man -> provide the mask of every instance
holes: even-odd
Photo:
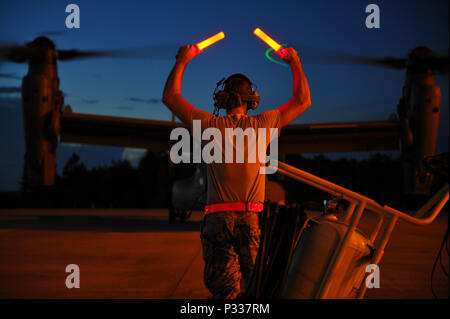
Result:
[[[236,298],[243,291],[252,271],[258,249],[260,236],[258,213],[262,208],[265,191],[265,175],[260,174],[261,163],[252,163],[247,160],[243,163],[212,162],[208,164],[207,177],[207,203],[201,229],[201,237],[205,264],[204,281],[214,298]],[[292,98],[279,108],[254,116],[247,116],[248,107],[254,107],[258,100],[252,88],[252,82],[242,74],[231,75],[224,83],[225,96],[229,97],[221,107],[226,109],[227,115],[223,117],[214,116],[207,112],[195,108],[181,96],[182,77],[186,66],[199,52],[195,46],[188,45],[180,48],[176,57],[176,63],[167,80],[162,99],[163,103],[184,123],[192,127],[194,120],[200,120],[202,131],[210,127],[218,128],[224,137],[228,128],[252,128],[256,131],[260,128],[274,128],[279,129],[289,123],[306,110],[311,104],[309,87],[297,53],[293,48],[284,49],[280,54],[281,58],[291,66],[294,81]],[[237,152],[245,150],[236,149]]]

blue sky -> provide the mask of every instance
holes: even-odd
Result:
[[[410,50],[419,45],[425,45],[439,52],[448,53],[449,30],[448,13],[449,1],[355,1],[285,1],[281,4],[270,1],[29,1],[0,1],[0,41],[4,43],[22,43],[31,40],[42,32],[60,32],[50,37],[61,50],[74,48],[90,50],[166,46],[173,49],[179,45],[198,42],[220,31],[226,32],[226,39],[207,49],[190,63],[185,73],[182,93],[194,106],[212,112],[212,94],[216,81],[235,72],[247,74],[256,84],[261,98],[259,112],[280,106],[290,98],[293,89],[290,69],[270,62],[263,56],[267,46],[252,34],[255,27],[261,28],[280,42],[293,43],[297,46],[311,90],[312,107],[295,121],[300,123],[386,120],[395,109],[401,95],[405,72],[401,71],[365,66],[313,64],[314,56],[302,55],[302,45],[364,55],[405,57]],[[152,101],[160,99],[165,81],[174,61],[175,49],[166,51],[159,59],[130,58],[112,59],[92,59],[58,63],[60,86],[66,95],[65,103],[71,105],[74,112],[154,119],[170,120],[170,114],[160,102]],[[9,177],[0,182],[0,189],[15,189],[14,181],[21,172],[23,138],[15,143],[7,142],[11,134],[20,138],[9,130],[1,129],[2,152],[10,154],[0,160],[0,174]],[[117,148],[60,146],[58,150],[58,167],[62,166],[72,151],[86,152],[84,161],[93,165],[109,162],[124,156],[124,149]],[[436,78],[443,92],[441,122],[438,151],[448,151],[448,75]],[[79,4],[81,14],[81,29],[65,29],[65,6],[70,3]],[[369,3],[378,3],[381,13],[381,29],[366,29],[364,22],[366,17],[365,8]],[[20,78],[28,72],[25,64],[3,63],[0,67],[0,74],[13,74]],[[21,96],[15,94],[1,94],[0,109],[13,108],[11,100]],[[20,79],[0,77],[0,87],[20,87]],[[20,130],[21,120],[19,112],[17,124],[5,124],[6,116],[2,116],[4,125]],[[19,111],[8,109],[8,116],[15,117]]]

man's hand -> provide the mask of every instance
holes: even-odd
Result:
[[[290,64],[293,74],[294,82],[293,89],[293,96],[290,101],[281,106],[279,109],[281,116],[281,125],[282,127],[288,124],[305,111],[311,104],[311,100],[309,86],[300,61],[297,51],[290,47],[288,48],[283,48],[277,51],[279,55],[285,62]]]
[[[288,48],[282,48],[277,52],[284,62],[285,62],[291,65],[298,65],[300,64],[300,60],[297,52],[294,48],[290,47]]]
[[[202,52],[194,45],[187,45],[180,47],[176,56],[176,61],[179,63],[187,64],[188,63],[196,56]]]
[[[188,125],[192,125],[192,112],[196,111],[196,114],[205,117],[211,116],[209,113],[195,108],[181,96],[181,89],[183,73],[188,62],[201,52],[195,45],[187,45],[180,48],[176,56],[176,62],[166,82],[163,94],[162,101],[182,122]]]

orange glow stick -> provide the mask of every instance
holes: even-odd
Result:
[[[200,51],[209,46],[217,42],[225,37],[225,34],[222,32],[220,32],[215,35],[197,44],[196,45],[197,49]]]
[[[275,51],[278,52],[279,49],[283,47],[282,46],[276,42],[265,33],[259,28],[257,28],[254,30],[254,34],[257,36],[267,44]]]

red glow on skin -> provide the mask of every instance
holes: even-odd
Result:
[[[287,52],[286,48],[280,47],[280,49],[275,52],[283,59],[286,57],[287,53]]]

